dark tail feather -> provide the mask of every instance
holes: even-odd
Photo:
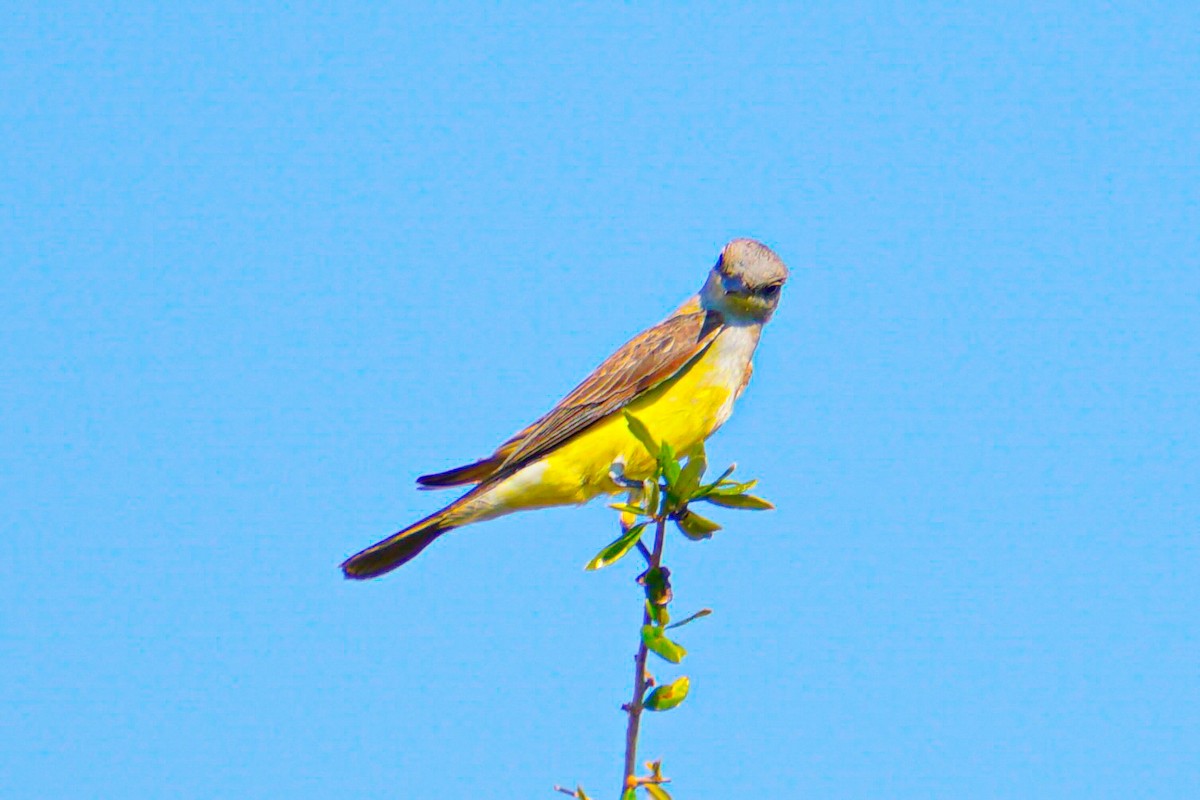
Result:
[[[417,555],[443,533],[456,526],[443,524],[446,508],[348,558],[341,566],[346,578],[359,580],[377,577],[387,573],[406,563]]]
[[[471,483],[478,483],[491,476],[499,467],[503,461],[501,457],[491,456],[491,457],[463,466],[439,473],[421,476],[416,480],[422,487],[431,488],[440,488],[456,486]]]

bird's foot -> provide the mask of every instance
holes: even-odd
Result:
[[[642,481],[633,480],[625,476],[624,471],[624,463],[620,461],[614,461],[610,467],[608,475],[611,481],[618,486],[627,489],[641,489],[643,485]]]

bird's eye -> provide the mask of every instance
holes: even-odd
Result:
[[[768,298],[773,298],[777,296],[781,288],[779,284],[775,284],[765,287],[762,291],[763,295]]]

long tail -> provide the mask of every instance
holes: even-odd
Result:
[[[342,563],[341,567],[346,578],[360,580],[381,576],[403,565],[416,556],[441,535],[463,523],[450,521],[452,513],[471,495],[470,493],[446,507],[352,556]]]

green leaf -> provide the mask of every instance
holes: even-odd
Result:
[[[636,789],[633,787],[631,787],[626,789],[622,796],[621,800],[636,800]]]
[[[726,482],[716,486],[709,494],[725,495],[744,494],[757,485],[758,480],[752,480],[744,483]]]
[[[669,490],[673,490],[680,478],[681,470],[679,461],[675,454],[673,449],[668,442],[663,441],[658,457],[659,468],[667,484]]]
[[[745,494],[728,495],[720,494],[711,494],[700,499],[716,505],[729,508],[748,510],[774,510],[775,506],[767,500],[756,496]]]
[[[698,499],[709,494],[720,487],[723,483],[727,485],[734,482],[725,480],[733,473],[737,464],[732,464],[715,480],[705,484],[701,485],[695,496]]]
[[[660,498],[660,488],[657,479],[653,480],[648,480],[644,482],[644,488],[645,506],[647,513],[651,516],[656,516],[659,514]]]
[[[655,440],[648,428],[642,421],[626,410],[623,412],[629,428],[631,432],[643,445],[652,458],[658,458],[660,451],[659,443]]]
[[[709,615],[712,613],[712,609],[704,608],[699,611],[680,621],[669,625],[665,625],[665,628],[676,628],[684,626],[697,619],[699,619]]]
[[[667,626],[670,620],[670,616],[666,606],[655,604],[647,600],[645,603],[646,614],[653,624],[663,627]]]
[[[672,663],[679,663],[687,654],[686,649],[664,636],[663,628],[652,625],[647,625],[642,627],[641,633],[643,642],[650,651]]]
[[[622,558],[635,546],[649,522],[643,522],[633,526],[623,536],[611,543],[598,553],[586,566],[586,570],[596,570],[614,563]]]
[[[649,694],[643,704],[646,709],[654,711],[663,711],[673,709],[683,702],[688,693],[690,686],[690,682],[688,676],[683,676],[668,685],[657,687]]]
[[[699,540],[711,538],[712,534],[722,527],[718,524],[700,515],[689,509],[676,519],[676,524],[684,535],[693,540]]]
[[[628,503],[614,503],[609,505],[609,507],[623,513],[629,513],[642,516],[647,515],[646,510],[638,506]]]
[[[698,445],[689,455],[687,463],[682,469],[678,480],[675,484],[672,494],[681,503],[686,503],[696,491],[707,465],[703,445]]]
[[[643,787],[652,800],[672,800],[671,795],[659,785],[655,784],[644,784]]]

